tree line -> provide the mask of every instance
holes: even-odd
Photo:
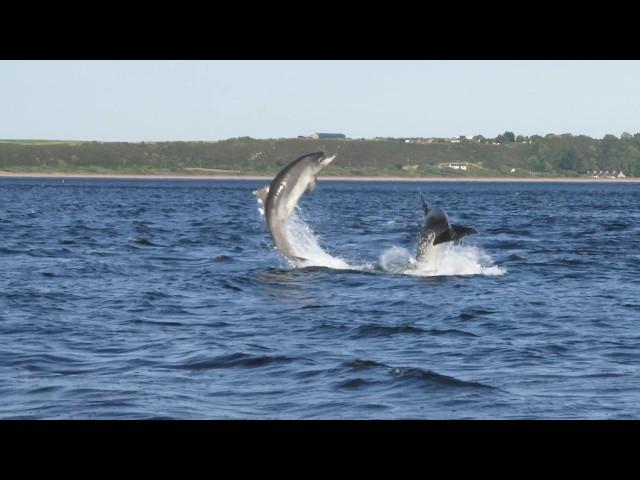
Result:
[[[582,135],[557,134],[522,136],[508,131],[491,139],[478,136],[457,143],[437,142],[426,144],[414,144],[401,141],[350,140],[276,139],[262,140],[244,137],[214,142],[155,142],[151,143],[97,142],[22,144],[15,142],[0,142],[0,170],[13,171],[48,171],[71,172],[75,171],[138,172],[166,171],[177,172],[193,169],[221,169],[244,173],[257,173],[272,174],[291,159],[310,151],[324,150],[339,155],[340,162],[332,171],[343,173],[370,174],[387,174],[406,164],[419,165],[418,173],[437,173],[437,166],[445,162],[470,161],[482,166],[482,170],[475,170],[474,174],[508,174],[514,170],[523,174],[572,176],[585,174],[589,171],[621,171],[630,176],[640,176],[640,134],[607,135],[601,140]]]

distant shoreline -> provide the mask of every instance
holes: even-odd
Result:
[[[321,176],[318,180],[327,181],[354,181],[405,182],[524,182],[533,183],[537,182],[560,183],[640,183],[640,178],[629,178],[617,179],[574,177],[406,177],[384,176]],[[270,181],[274,176],[236,175],[181,175],[159,174],[99,174],[77,173],[17,173],[0,171],[0,178],[31,178],[54,179],[124,179],[147,180],[259,180]]]
[[[388,176],[319,176],[320,181],[341,181],[418,182],[512,182],[587,183],[640,183],[640,178],[609,179],[605,178],[565,177],[410,177]],[[160,174],[114,174],[66,173],[17,173],[0,171],[0,178],[27,178],[60,179],[76,178],[81,179],[114,179],[157,180],[253,180],[270,181],[274,176],[242,175],[182,175]]]

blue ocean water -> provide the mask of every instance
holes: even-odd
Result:
[[[316,264],[295,269],[275,251],[252,191],[266,183],[258,181],[3,179],[0,187],[0,418],[48,418],[377,419],[640,418],[640,201],[639,184],[320,182],[316,194],[304,196],[291,228],[297,244]],[[412,262],[422,215],[418,192],[448,212],[452,222],[475,227],[480,232],[455,245],[439,246],[423,266]]]

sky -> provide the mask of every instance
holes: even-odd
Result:
[[[349,138],[396,137],[446,137],[481,134],[490,138],[506,131],[524,135],[555,133],[582,134],[597,138],[612,134],[640,132],[640,61],[271,61],[24,61],[0,60],[0,139],[47,139],[117,141],[138,141],[217,140],[245,136],[257,138],[295,137],[316,132],[345,133]]]

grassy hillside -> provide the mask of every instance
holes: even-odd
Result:
[[[260,140],[244,137],[215,142],[155,142],[151,143],[101,142],[81,142],[38,140],[0,141],[0,170],[11,172],[107,173],[238,174],[272,175],[292,160],[303,154],[320,150],[337,155],[336,161],[324,171],[323,175],[402,176],[445,176],[454,177],[479,176],[576,176],[593,169],[622,170],[628,175],[640,176],[640,138],[618,139],[614,137],[601,140],[580,136],[564,135],[541,137],[531,142],[494,144],[473,142],[418,144],[395,140],[342,140],[276,139]],[[466,171],[450,169],[448,163],[470,163]]]

